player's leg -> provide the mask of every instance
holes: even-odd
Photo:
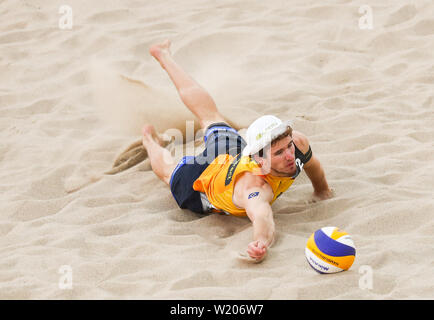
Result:
[[[172,156],[170,152],[166,149],[161,146],[161,142],[152,125],[145,125],[142,130],[143,136],[142,142],[147,151],[151,164],[152,169],[155,174],[163,181],[168,185],[170,184],[170,178],[173,171],[176,165]]]
[[[189,109],[199,120],[200,124],[203,129],[207,128],[210,124],[218,122],[224,122],[225,119],[219,112],[214,101],[208,92],[203,88],[177,64],[170,53],[170,41],[167,40],[162,43],[151,46],[150,53],[160,64],[166,71],[174,84],[183,102]]]

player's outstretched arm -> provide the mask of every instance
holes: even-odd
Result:
[[[275,226],[273,218],[273,213],[270,204],[273,198],[273,193],[271,188],[261,177],[249,174],[243,176],[241,182],[243,187],[237,194],[237,204],[245,209],[247,214],[253,225],[253,241],[249,243],[247,251],[250,257],[256,260],[262,260],[265,256],[274,239]]]

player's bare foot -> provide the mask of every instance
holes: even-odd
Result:
[[[164,68],[162,61],[161,61],[164,56],[166,55],[170,55],[170,48],[171,42],[168,40],[166,40],[161,43],[159,43],[155,44],[150,47],[149,52],[157,61],[159,61],[163,68]]]
[[[142,137],[142,142],[145,147],[146,148],[148,144],[152,142],[156,142],[157,144],[162,145],[163,143],[160,138],[155,129],[153,125],[144,125],[142,129],[143,139]]]

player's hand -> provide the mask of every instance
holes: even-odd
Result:
[[[250,243],[249,243],[247,251],[250,257],[258,261],[262,260],[265,256],[267,251],[267,246],[261,240],[257,240]]]
[[[332,189],[328,189],[320,192],[314,192],[313,195],[313,201],[315,202],[329,199],[333,197],[334,195],[334,190]]]

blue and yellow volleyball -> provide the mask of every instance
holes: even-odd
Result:
[[[343,271],[349,269],[355,260],[356,249],[352,238],[347,232],[340,230],[336,227],[324,227],[317,230],[311,235],[306,244],[305,253],[309,265],[316,271],[320,273],[334,273]]]

